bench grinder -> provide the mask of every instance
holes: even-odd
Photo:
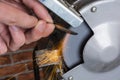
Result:
[[[120,71],[120,0],[39,0],[40,2],[57,15],[69,24],[71,25],[70,29],[78,33],[79,34],[75,36],[73,35],[66,35],[64,43],[63,54],[64,60],[68,68],[69,66],[70,70],[61,76],[65,79],[62,80],[120,80],[120,75],[119,77]]]

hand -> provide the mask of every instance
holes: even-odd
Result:
[[[22,45],[31,43],[32,42],[36,41],[41,38],[44,37],[48,36],[54,29],[54,25],[46,23],[46,21],[49,22],[53,22],[50,16],[47,11],[40,3],[35,0],[1,0],[0,3],[0,54],[6,53],[8,49],[14,51],[20,48]],[[29,13],[31,10],[32,9],[37,16],[38,18],[29,14]],[[28,9],[30,10],[26,9],[26,5]]]

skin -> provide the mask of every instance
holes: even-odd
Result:
[[[7,52],[8,50],[15,51],[25,44],[28,44],[38,40],[43,37],[47,37],[48,36],[53,32],[54,28],[55,28],[53,24],[46,23],[49,22],[53,22],[51,17],[45,8],[36,0],[1,0],[0,3],[0,54],[3,54]],[[32,10],[37,17],[34,16],[29,13]],[[11,2],[12,1],[14,2]]]

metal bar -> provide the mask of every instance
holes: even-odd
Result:
[[[55,28],[66,33],[73,34],[71,35],[76,35],[79,34],[69,29],[65,28],[65,27],[55,23],[47,22],[47,23],[55,25]]]
[[[36,46],[33,52],[33,63],[34,75],[34,79],[36,80],[40,80],[39,71],[39,67],[36,62],[36,55],[35,51],[38,50],[38,46]]]
[[[76,13],[78,12],[74,12],[76,11],[66,6],[58,0],[39,0],[40,2],[52,11],[60,17],[69,24],[73,27],[79,27],[83,21],[83,19],[79,16],[81,15]]]

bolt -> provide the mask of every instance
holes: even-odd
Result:
[[[67,79],[69,80],[73,80],[73,77],[71,76]]]
[[[96,8],[95,6],[91,8],[91,12],[96,12],[97,10],[97,6]]]
[[[46,0],[41,0],[43,2]]]

